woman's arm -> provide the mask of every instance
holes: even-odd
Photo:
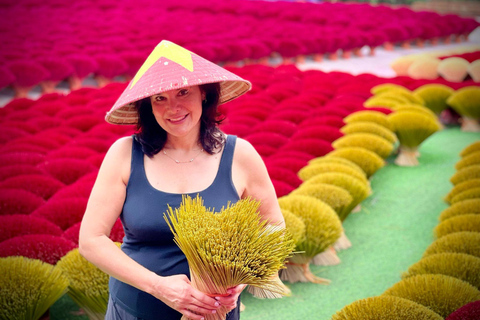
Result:
[[[192,312],[203,314],[212,313],[218,308],[218,302],[214,299],[193,288],[185,275],[179,275],[167,277],[161,277],[137,263],[116,246],[109,237],[112,228],[122,210],[126,195],[126,187],[130,173],[132,142],[132,137],[127,137],[119,140],[113,144],[107,153],[100,169],[89,199],[86,211],[81,224],[79,242],[79,250],[84,257],[106,273],[121,281],[131,285],[154,296],[191,319],[199,320],[203,317]]]
[[[279,206],[275,190],[269,176],[265,165],[261,157],[250,143],[242,139],[238,138],[234,156],[233,177],[234,183],[241,198],[250,197],[257,200],[261,203],[259,210],[261,216],[263,220],[267,220],[271,224],[285,226],[284,219]]]
[[[263,220],[267,220],[271,224],[285,227],[284,219],[279,206],[275,190],[269,176],[265,165],[261,157],[250,143],[242,139],[237,138],[232,170],[233,181],[238,193],[242,199],[248,197],[260,201],[259,212]],[[231,309],[235,308],[238,297],[247,285],[243,284],[229,289],[230,296],[224,297],[217,299],[224,305]]]

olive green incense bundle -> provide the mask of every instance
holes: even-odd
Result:
[[[480,214],[480,199],[467,199],[469,200],[464,200],[451,205],[451,206],[443,210],[440,215],[439,218],[440,221],[443,221],[452,217],[460,215],[473,213]]]
[[[467,86],[455,91],[452,95],[449,96],[447,103],[450,106],[458,113],[462,116],[462,123],[461,128],[463,131],[474,132],[480,132],[480,125],[478,121],[480,118],[480,88],[476,86]]]
[[[435,120],[439,119],[438,118],[438,117],[434,112],[427,108],[421,105],[415,104],[403,104],[405,105],[401,105],[394,108],[394,111],[409,111],[418,112],[422,114],[430,117]]]
[[[469,254],[480,258],[480,233],[476,232],[466,231],[460,231],[462,232],[457,232],[446,235],[434,241],[426,250],[423,255],[423,258],[433,254],[441,253],[445,252],[462,253]]]
[[[442,222],[434,228],[434,234],[437,239],[452,233],[466,231],[476,232],[480,232],[480,214],[464,214],[466,215],[461,215],[453,217]]]
[[[332,172],[330,173],[323,173],[317,175],[300,185],[299,189],[301,189],[319,184],[327,184],[336,186],[342,188],[350,193],[352,200],[349,204],[341,207],[336,211],[341,221],[344,221],[353,210],[364,200],[370,195],[371,191],[370,185],[361,180],[347,174],[338,172]]]
[[[164,216],[174,236],[174,241],[184,253],[189,263],[192,284],[201,291],[213,295],[227,294],[227,289],[243,283],[281,295],[289,294],[285,286],[279,284],[276,276],[279,270],[283,268],[285,259],[290,257],[295,245],[289,234],[283,227],[271,225],[266,221],[262,221],[258,212],[260,202],[249,199],[244,199],[216,213],[206,208],[203,204],[203,200],[198,195],[193,200],[190,196],[185,196],[179,208],[169,210]],[[216,320],[225,319],[227,310],[220,308],[216,314],[205,315],[205,320]]]
[[[466,167],[457,171],[452,177],[451,175],[450,182],[454,185],[456,185],[462,182],[474,179],[479,179],[480,177],[480,164],[475,164]]]
[[[312,274],[309,268],[309,264],[314,257],[330,248],[340,237],[342,230],[341,222],[333,209],[322,201],[309,196],[297,195],[288,195],[278,199],[281,210],[286,210],[290,211],[302,219],[305,225],[305,237],[300,241],[296,243],[295,249],[298,253],[292,256],[287,263],[287,269],[281,270],[281,279],[291,282],[300,282],[329,283],[328,280],[319,278]]]
[[[68,294],[72,299],[76,303],[82,308],[91,320],[101,320],[105,318],[108,303],[109,289],[108,285],[109,281],[109,276],[87,260],[80,254],[78,249],[72,250],[57,263],[56,267],[69,281],[69,289]],[[117,242],[117,246],[121,245]]]
[[[473,152],[465,156],[460,160],[456,163],[455,168],[456,170],[460,170],[469,166],[473,165],[480,164],[480,151],[475,151],[477,152]]]
[[[441,84],[427,84],[419,87],[413,91],[414,96],[420,98],[424,101],[424,105],[435,113],[438,117],[442,111],[448,108],[447,100],[454,91],[453,89],[445,85]]]
[[[465,200],[474,199],[480,199],[480,187],[475,187],[477,188],[473,188],[463,191],[452,198],[451,203],[454,204]],[[466,182],[470,181],[471,180],[467,180]]]
[[[332,316],[332,320],[378,320],[382,319],[389,320],[404,320],[408,319],[423,320],[443,320],[444,318],[428,308],[410,300],[394,296],[387,296],[385,295],[358,300],[342,308],[342,309]]]
[[[19,256],[0,258],[0,319],[5,320],[35,320],[40,319],[45,312],[62,296],[67,292],[68,280],[53,266],[36,259],[31,259]]]
[[[368,133],[355,133],[351,134],[348,134],[334,141],[332,145],[335,149],[339,149],[347,147],[359,147],[364,148],[373,152],[379,156],[384,159],[390,155],[394,148],[394,146],[387,140],[374,134]]]
[[[291,234],[292,240],[296,243],[302,241],[304,241],[305,235],[305,231],[306,229],[305,224],[301,218],[297,216],[293,213],[291,211],[282,209],[281,211],[285,221],[286,228],[289,232]]]
[[[333,172],[339,172],[351,175],[363,181],[368,184],[369,182],[366,175],[363,171],[359,171],[347,165],[339,163],[313,163],[306,166],[299,170],[298,176],[302,181],[306,181],[317,175],[317,174]]]
[[[415,166],[419,164],[417,158],[419,154],[418,149],[422,142],[440,129],[440,123],[435,119],[416,111],[398,111],[389,115],[388,118],[393,130],[397,136],[400,144],[399,149],[399,154],[394,162],[400,166]]]
[[[475,141],[477,142],[472,143],[466,147],[460,152],[460,156],[463,158],[477,151],[480,151],[480,141]]]
[[[403,279],[420,274],[441,274],[454,277],[461,280],[465,281],[479,289],[480,289],[480,258],[470,255],[462,253],[440,253],[428,256],[420,260],[420,261],[409,267],[408,271],[401,275]]]
[[[452,204],[452,199],[459,194],[465,191],[476,188],[480,188],[480,178],[476,179],[467,180],[463,182],[459,183],[453,187],[450,191],[444,198],[445,202]],[[460,201],[455,201],[458,202]]]
[[[386,115],[385,114],[378,111],[369,110],[365,110],[363,111],[358,111],[349,115],[348,116],[344,118],[344,122],[348,124],[358,122],[373,122],[386,128],[390,130],[391,130],[391,126]]]
[[[447,317],[451,313],[466,304],[473,301],[480,300],[480,292],[477,288],[466,282],[453,277],[439,274],[420,274],[402,280],[385,291],[384,295],[390,295],[408,299],[425,306],[429,308],[443,317]]]
[[[334,209],[340,217],[344,210],[349,210],[348,207],[353,200],[353,199],[349,192],[345,189],[332,184],[322,183],[315,183],[315,184],[303,186],[294,190],[289,194],[294,195],[300,195],[311,196],[324,202]],[[347,249],[351,247],[351,243],[343,231],[342,232],[341,236],[333,246],[336,251]],[[314,264],[320,264],[320,261],[316,261],[314,256]],[[338,258],[338,264],[340,261]]]
[[[318,164],[340,164],[348,166],[354,169],[363,175],[366,175],[362,168],[352,161],[342,157],[330,155],[326,155],[328,156],[323,156],[315,158],[309,161],[309,165]]]
[[[375,153],[371,151],[361,147],[346,147],[329,152],[327,156],[341,157],[351,161],[358,165],[366,174],[369,179],[376,171],[377,171],[385,165],[385,161],[379,156]]]
[[[377,95],[388,92],[395,91],[397,91],[412,92],[405,87],[394,83],[384,83],[375,86],[370,89],[370,92],[375,95]]]
[[[395,144],[397,142],[397,138],[395,134],[390,130],[384,127],[373,122],[369,122],[365,121],[365,122],[361,121],[347,124],[339,130],[346,135],[356,133],[367,133],[374,134],[389,141],[391,144]]]

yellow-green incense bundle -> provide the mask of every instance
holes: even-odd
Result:
[[[69,279],[69,289],[68,294],[85,312],[91,320],[99,320],[104,319],[107,308],[109,291],[108,284],[109,280],[109,276],[87,260],[80,254],[78,249],[72,250],[57,263],[56,268],[62,272],[65,277]],[[117,242],[117,246],[121,245]]]
[[[460,160],[456,163],[455,168],[456,170],[460,170],[469,166],[473,165],[480,164],[480,151],[475,151],[477,152],[473,152],[465,156]]]
[[[408,299],[423,305],[429,308],[445,318],[451,313],[466,304],[473,301],[480,300],[480,292],[477,288],[466,282],[453,277],[439,274],[420,274],[402,280],[385,291],[384,295],[390,295]]]
[[[351,134],[348,134],[334,141],[332,145],[335,149],[339,149],[347,147],[359,147],[364,148],[371,151],[375,153],[382,158],[387,158],[393,150],[394,146],[387,140],[374,134],[368,133],[355,133]]]
[[[335,172],[330,173],[325,173],[319,174],[300,185],[299,190],[313,185],[314,186],[319,183],[324,184],[328,184],[336,186],[344,189],[350,193],[352,200],[350,204],[340,207],[337,212],[342,222],[344,221],[353,209],[358,205],[365,199],[370,195],[371,191],[369,184],[352,176],[343,173]]]
[[[467,282],[476,287],[477,289],[480,288],[480,258],[468,254],[460,253],[438,253],[425,257],[410,267],[409,267],[408,271],[402,274],[402,278],[407,278],[419,274],[441,274],[454,277]]]
[[[391,126],[388,120],[386,115],[380,112],[371,110],[365,110],[363,111],[358,111],[349,115],[348,116],[344,118],[344,122],[348,124],[358,122],[373,122],[386,128],[390,130],[391,130]]]
[[[377,296],[379,297],[374,297],[358,300],[346,306],[332,316],[332,320],[371,320],[375,319],[402,320],[410,319],[421,320],[442,320],[444,318],[428,308],[410,300],[394,296]]]
[[[369,179],[374,173],[385,165],[385,161],[379,156],[375,153],[371,151],[361,147],[345,147],[330,152],[327,156],[331,156],[342,157],[355,163],[365,172]]]
[[[442,222],[434,228],[434,234],[437,239],[452,233],[466,231],[476,232],[480,232],[480,215],[476,214],[466,214],[464,215],[459,215],[446,220]]]
[[[339,164],[346,165],[354,169],[363,175],[366,175],[365,171],[359,166],[354,162],[345,158],[337,156],[327,155],[328,156],[323,156],[315,158],[309,161],[309,165],[318,164],[328,163],[329,164]]]
[[[55,269],[52,265],[48,264],[36,259],[31,259],[19,256],[0,258],[0,319],[5,320],[37,320],[67,291],[68,281],[59,270]]]
[[[470,189],[479,188],[480,186],[480,177],[479,179],[475,179],[467,180],[463,182],[459,183],[453,187],[450,191],[444,198],[446,202],[451,204],[452,199],[459,194]]]
[[[355,177],[363,181],[368,184],[369,182],[365,173],[363,170],[359,171],[347,165],[339,163],[312,163],[314,164],[309,164],[298,171],[298,176],[302,181],[306,181],[312,178],[321,173],[338,172],[344,173]]]
[[[325,251],[337,241],[341,235],[342,231],[342,225],[337,215],[333,209],[324,202],[313,197],[300,195],[288,195],[278,199],[281,210],[286,210],[290,211],[302,219],[305,224],[305,236],[301,241],[296,243],[296,249],[299,253],[290,258],[287,270],[282,270],[282,278],[290,282],[296,282],[301,281],[305,282],[324,283],[329,281],[327,280],[318,278],[311,273],[308,266],[312,258],[318,254]]]
[[[324,183],[315,183],[315,184],[303,186],[296,189],[289,194],[294,195],[300,195],[311,196],[316,198],[324,202],[334,209],[340,216],[343,211],[353,200],[353,198],[347,190],[341,187],[335,185]]]
[[[439,221],[443,221],[452,217],[460,215],[473,213],[480,214],[480,199],[467,199],[453,204],[449,207],[442,211],[439,217]]]
[[[472,143],[463,149],[460,153],[460,155],[462,158],[467,156],[475,152],[480,151],[480,141],[475,141],[477,142]]]
[[[420,98],[425,102],[424,105],[438,115],[445,109],[448,107],[447,100],[454,91],[453,89],[445,85],[441,84],[427,84],[420,87],[413,91],[414,96]]]
[[[387,116],[393,130],[397,136],[400,144],[399,148],[400,152],[395,161],[396,164],[402,166],[414,166],[419,164],[417,158],[419,154],[418,149],[422,142],[440,129],[440,125],[438,121],[430,116],[428,116],[416,111],[397,111]]]
[[[365,122],[359,121],[360,122],[355,122],[347,124],[340,129],[341,132],[345,134],[362,133],[367,133],[374,134],[383,138],[390,142],[391,144],[395,144],[397,142],[397,138],[395,134],[390,130],[384,127],[373,122],[363,121]]]
[[[174,235],[174,241],[184,253],[188,261],[191,273],[192,282],[199,290],[208,294],[227,294],[227,289],[242,284],[247,284],[283,295],[285,288],[278,285],[275,279],[278,271],[284,267],[284,260],[290,256],[295,245],[288,232],[280,226],[269,225],[267,221],[262,221],[258,211],[260,202],[249,199],[244,199],[216,213],[206,208],[203,204],[203,200],[198,196],[193,199],[189,196],[185,196],[179,208],[170,208],[164,217]],[[205,319],[223,319],[226,313],[221,310],[215,315],[207,315]]]

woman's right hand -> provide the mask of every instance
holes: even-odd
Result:
[[[220,303],[211,297],[194,288],[186,275],[172,275],[174,276],[158,277],[154,286],[151,294],[172,308],[183,314],[188,318],[194,320],[203,320],[205,314],[214,314],[219,307],[220,309]]]

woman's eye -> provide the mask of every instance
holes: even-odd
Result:
[[[155,101],[162,101],[166,99],[162,96],[156,96],[155,99]]]
[[[180,96],[186,95],[188,92],[188,90],[186,89],[182,89],[184,90],[180,90],[179,93]]]

